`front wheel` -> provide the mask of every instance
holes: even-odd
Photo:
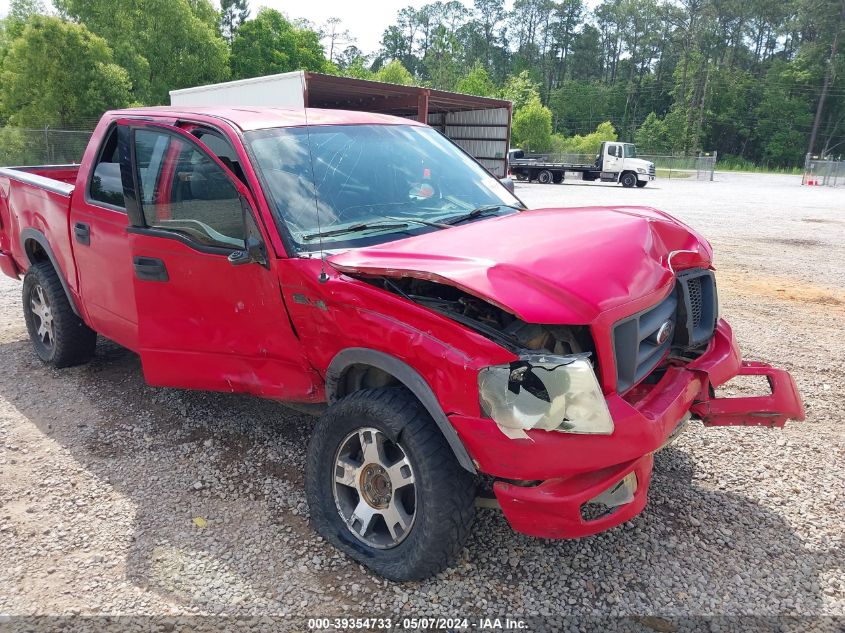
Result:
[[[637,179],[636,175],[632,172],[626,172],[620,177],[620,182],[624,188],[629,188],[634,187],[637,183]]]
[[[446,568],[458,555],[466,541],[474,514],[475,478],[459,465],[441,432],[414,395],[402,388],[386,388],[355,392],[332,405],[318,421],[309,444],[306,467],[306,489],[312,524],[327,541],[377,573],[392,580],[403,581],[426,578]]]
[[[647,184],[648,181],[643,180],[643,181],[638,180],[635,185],[639,188],[644,188]]]
[[[67,367],[87,362],[93,356],[96,345],[96,334],[74,313],[57,273],[49,262],[40,262],[31,266],[25,275],[22,296],[25,322],[35,351],[42,361],[57,368]]]

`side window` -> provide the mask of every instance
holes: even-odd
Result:
[[[135,158],[140,188],[138,195],[147,226],[179,233],[202,245],[240,249],[244,247],[244,232],[241,201],[237,189],[223,169],[193,143],[165,132],[140,129],[135,131]]]
[[[113,207],[125,208],[118,152],[118,139],[117,130],[115,126],[109,133],[102,147],[93,170],[89,186],[89,199],[93,202],[104,203]]]
[[[217,158],[238,177],[241,182],[247,185],[247,182],[237,154],[234,148],[225,138],[215,131],[199,129],[192,133],[202,141]]]
[[[619,156],[618,155],[617,150],[618,146],[616,145],[609,145],[608,150],[608,155],[615,157]]]

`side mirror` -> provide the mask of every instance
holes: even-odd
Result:
[[[247,237],[245,241],[245,248],[231,253],[228,257],[228,262],[234,266],[238,266],[253,263],[257,263],[266,267],[267,263],[266,250],[262,241],[253,237]]]
[[[513,180],[509,177],[499,179],[502,185],[511,193],[515,193],[515,188]]]
[[[241,196],[241,202],[245,235],[245,242],[244,249],[235,251],[228,256],[228,260],[231,265],[237,266],[254,263],[260,264],[264,267],[269,269],[269,262],[267,254],[267,250],[260,231],[254,216],[251,206],[245,197]]]

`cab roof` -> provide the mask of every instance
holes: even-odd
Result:
[[[308,108],[289,109],[270,107],[265,107],[161,106],[111,111],[109,114],[116,116],[131,116],[177,118],[210,117],[227,121],[244,131],[281,127],[294,127],[307,125],[355,125],[366,124],[389,125],[424,125],[414,120],[395,116],[356,111]]]

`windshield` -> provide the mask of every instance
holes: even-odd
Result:
[[[522,207],[521,203],[481,166],[432,128],[407,125],[339,125],[265,129],[249,132],[245,135],[274,212],[286,225],[298,251],[312,251],[320,248],[320,240],[313,237],[319,233],[326,248],[370,245],[440,228],[419,221],[437,222],[467,213],[480,207],[504,205],[498,213],[512,213],[508,206]]]
[[[636,150],[634,145],[630,144],[623,144],[624,152],[624,158],[636,158]]]

